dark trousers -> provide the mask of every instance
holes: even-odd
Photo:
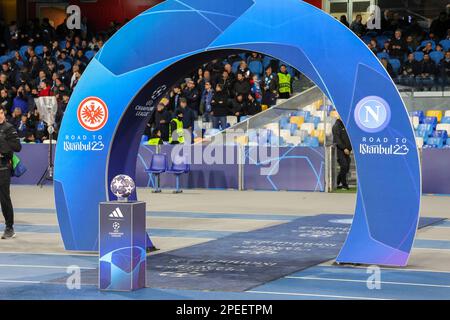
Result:
[[[350,169],[351,158],[347,155],[343,151],[338,149],[337,152],[337,156],[338,162],[340,166],[340,171],[337,178],[337,185],[348,186],[347,180],[347,176]]]
[[[214,129],[218,129],[225,130],[227,125],[227,117],[225,116],[214,116],[212,117],[213,127]]]
[[[5,221],[6,228],[13,227],[14,221],[14,215],[13,208],[11,200],[10,193],[11,174],[9,169],[0,170],[0,201],[1,207]]]

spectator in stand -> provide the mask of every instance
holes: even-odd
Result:
[[[262,104],[266,105],[271,106],[275,105],[276,103],[278,92],[278,84],[277,80],[278,80],[277,76],[273,73],[272,68],[271,66],[268,66],[265,71],[262,88],[263,86],[263,97]]]
[[[432,52],[433,51],[433,47],[432,42],[427,42],[425,46],[422,48],[422,52],[425,54],[428,54]]]
[[[436,35],[438,38],[443,39],[446,37],[447,33],[450,28],[450,20],[445,11],[444,11],[439,14],[439,17],[432,22],[430,28],[430,32]]]
[[[251,116],[253,116],[261,112],[262,111],[261,106],[261,104],[256,100],[254,95],[253,94],[249,94],[248,97],[248,101],[246,107],[246,115]]]
[[[18,108],[20,108],[22,113],[24,113],[24,114],[28,112],[28,100],[26,96],[24,86],[20,86],[17,91],[17,94],[13,101],[13,109]],[[12,109],[11,112],[13,111]]]
[[[228,97],[227,93],[223,91],[223,87],[220,83],[216,85],[216,90],[211,101],[211,113],[213,125],[213,129],[218,129],[225,130],[227,125],[228,105]]]
[[[201,73],[199,69],[199,76],[198,85],[201,91],[203,92],[206,88],[206,83],[209,82],[212,87],[214,85],[214,81],[213,83],[210,72],[207,70],[206,70]]]
[[[255,99],[260,103],[262,102],[262,92],[260,80],[259,81],[258,75],[253,75],[251,82],[250,80],[251,88],[251,94],[254,95]]]
[[[418,44],[414,37],[410,35],[406,37],[406,44],[408,52],[408,54],[411,53],[415,52],[418,45]]]
[[[236,82],[236,77],[232,70],[232,65],[230,63],[226,63],[228,64],[225,64],[224,69],[228,74],[230,83],[231,83],[231,88],[233,87],[235,80]]]
[[[187,130],[192,134],[194,126],[195,117],[194,113],[188,106],[186,98],[182,97],[184,98],[180,98],[179,109],[183,114],[183,118],[182,120],[183,124],[183,128]]]
[[[379,51],[378,45],[376,40],[372,39],[369,43],[368,46],[371,51],[376,55]]]
[[[443,91],[445,90],[445,87],[450,85],[450,50],[445,53],[445,56],[441,61],[439,65],[440,81],[441,86]]]
[[[420,66],[419,65],[418,61],[415,60],[415,57],[413,53],[409,53],[407,60],[402,66],[400,70],[399,80],[399,84],[407,86],[415,86],[415,77],[418,75]]]
[[[159,103],[157,106],[157,110],[154,116],[154,126],[156,130],[160,130],[161,132],[161,137],[163,141],[169,141],[169,125],[172,118],[170,112],[165,109],[165,105],[163,103]]]
[[[0,108],[2,108],[6,110],[7,111],[11,110],[11,109],[13,105],[12,101],[8,93],[8,89],[4,88],[0,90]]]
[[[365,31],[365,26],[362,22],[362,15],[358,14],[355,19],[352,23],[350,27],[350,28],[356,35],[361,36]]]
[[[49,138],[48,137],[47,125],[43,120],[40,114],[38,112],[37,115],[37,119],[35,123],[35,128],[33,137],[35,138],[35,142],[40,143],[41,143]]]
[[[238,75],[239,73],[241,74],[247,79],[249,79],[251,74],[251,72],[248,67],[247,63],[243,60],[240,63],[239,67],[237,71]]]
[[[248,65],[253,61],[257,61],[262,62],[262,58],[260,54],[256,52],[252,52],[250,56],[248,57],[247,61],[247,65]]]
[[[187,107],[193,111],[194,113],[195,118],[197,118],[199,114],[199,109],[200,101],[201,97],[198,90],[197,89],[193,80],[190,79],[187,81],[187,85],[183,92],[183,96],[186,98],[187,102]]]
[[[388,54],[389,57],[391,54],[390,42],[388,41],[387,40],[384,44],[384,47],[379,51],[387,54]]]
[[[247,110],[247,104],[245,100],[243,98],[242,94],[239,94],[232,100],[231,105],[231,113],[238,118],[238,122],[240,122],[240,118],[245,115],[245,111]]]
[[[175,85],[171,91],[169,95],[169,101],[168,110],[171,112],[173,112],[178,109],[180,100],[182,96],[182,93],[181,88],[179,85]]]
[[[50,84],[48,80],[43,80],[45,81],[40,82],[39,87],[39,97],[53,96],[52,95],[51,88]]]
[[[240,94],[242,94],[243,97],[247,97],[250,92],[251,92],[251,88],[249,80],[245,78],[244,74],[239,72],[237,75],[237,79],[234,85],[233,90],[234,96],[236,96]]]
[[[291,82],[292,80],[290,74],[288,73],[286,65],[281,65],[280,70],[278,74],[279,97],[281,99],[289,99],[292,92]]]
[[[432,88],[433,87],[436,73],[436,66],[433,60],[431,60],[429,54],[425,54],[423,59],[419,64],[419,73],[417,77],[416,78],[417,84],[421,90],[428,89],[430,92]]]
[[[396,78],[396,75],[392,66],[386,58],[382,58],[381,61],[382,64],[385,68],[393,80],[394,79]]]
[[[0,75],[0,90],[6,89],[4,90],[10,90],[11,88],[11,86],[8,80],[8,78],[6,74],[2,73]]]
[[[214,91],[210,82],[206,82],[205,85],[205,89],[203,92],[201,100],[200,109],[200,110],[203,115],[203,121],[208,122],[212,121],[211,120],[210,115],[212,108],[212,107],[211,103],[214,95]]]
[[[232,88],[233,84],[230,78],[230,77],[229,73],[225,70],[223,70],[222,75],[218,82],[218,84],[221,84],[223,88],[223,90],[229,98],[230,97],[232,96]]]
[[[340,22],[346,26],[348,28],[350,27],[348,22],[347,17],[346,15],[341,15],[340,20]]]
[[[23,139],[24,138],[28,135],[28,133],[32,132],[32,124],[30,123],[28,118],[26,114],[23,114],[22,113],[20,122],[17,125],[16,129],[18,133],[19,138]]]
[[[390,54],[392,58],[396,58],[400,60],[401,61],[403,61],[404,57],[407,52],[407,48],[405,40],[403,39],[401,30],[396,30],[395,34],[393,38],[390,42]]]

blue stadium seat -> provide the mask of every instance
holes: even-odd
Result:
[[[442,124],[450,124],[450,117],[443,117],[441,121]]]
[[[442,40],[441,42],[440,40],[440,45],[442,46],[444,51],[446,51],[450,50],[450,40]]]
[[[179,158],[172,162],[170,169],[166,171],[166,173],[173,174],[175,175],[176,179],[176,189],[173,193],[182,193],[182,191],[180,188],[180,183],[179,179],[182,174],[186,174],[190,172],[190,165],[189,165],[187,160],[183,157],[179,157]]]
[[[38,54],[39,56],[43,54],[43,46],[41,45],[37,46],[36,46],[34,50],[37,56]]]
[[[436,51],[434,51],[429,54],[429,55],[432,60],[437,64],[439,64],[442,59],[444,58],[444,54],[442,52]]]
[[[7,55],[3,55],[5,56],[1,56],[0,59],[0,64],[2,64],[6,62],[10,59]]]
[[[389,38],[385,36],[378,36],[377,39],[377,43],[379,48],[383,48],[384,46],[385,42],[389,40]]]
[[[258,133],[258,145],[262,146],[266,146],[269,143],[271,135],[271,131],[267,129],[260,129]]]
[[[446,130],[437,130],[433,132],[432,137],[441,138],[442,138],[444,142],[446,142],[448,138],[448,134]]]
[[[59,63],[59,65],[63,65],[65,69],[66,72],[71,70],[72,67],[70,63],[63,61]]]
[[[232,66],[232,71],[233,73],[237,73],[237,71],[240,65],[240,61],[237,61],[233,63]]]
[[[423,138],[423,142],[426,143],[429,137],[429,135],[428,130],[421,128],[419,128],[419,129],[415,131],[415,136],[418,137],[419,137]]]
[[[312,116],[314,117],[309,117],[307,123],[313,123],[315,128],[316,130],[318,126],[321,121],[320,117],[318,117]]]
[[[272,60],[274,60],[269,56],[264,56],[263,61],[263,67],[266,68],[270,65]]]
[[[401,67],[401,63],[400,60],[396,59],[389,59],[389,63],[390,63],[395,73],[398,74]]]
[[[380,60],[384,58],[387,59],[389,59],[389,55],[388,54],[384,52],[379,52],[381,53],[377,53],[377,56]]]
[[[415,60],[420,61],[422,61],[424,56],[424,53],[419,51],[418,51],[414,52],[414,54]]]
[[[432,49],[435,50],[436,48],[436,43],[432,40],[426,40],[422,41],[419,47],[418,48],[418,49],[423,48],[424,48],[430,41],[432,45]]]
[[[149,139],[148,136],[144,135],[141,137],[141,144],[143,144],[147,143]]]
[[[310,147],[320,147],[319,140],[317,137],[313,137],[309,136],[307,137],[306,137],[301,145],[301,146]]]
[[[425,132],[426,134],[426,136],[430,136],[432,133],[434,129],[432,124],[419,124],[417,131],[421,132]],[[422,136],[421,134],[420,136]]]
[[[444,140],[442,138],[436,137],[430,137],[427,141],[427,143],[425,147],[434,148],[442,149],[444,145]]]
[[[289,127],[292,137],[298,129],[298,125],[295,123],[290,123],[290,129]]]
[[[88,50],[85,54],[86,58],[88,58],[90,60],[95,56],[96,52],[91,50],[89,52]]]
[[[249,70],[250,70],[252,74],[257,74],[255,75],[261,76],[263,73],[263,66],[261,62],[259,61],[251,61],[249,65]]]
[[[437,117],[425,117],[423,121],[424,124],[431,124],[432,126],[433,131],[436,127],[438,122]],[[431,132],[430,133],[431,135]]]
[[[292,114],[292,115],[297,116],[303,117],[306,123],[307,122],[308,122],[311,117],[311,112],[309,111],[299,110],[301,111],[297,111]]]
[[[145,169],[146,172],[151,174],[152,178],[154,175],[155,179],[155,183],[154,184],[155,188],[153,192],[158,193],[162,192],[161,191],[159,184],[159,175],[167,171],[167,162],[166,155],[162,154],[154,154],[151,161],[150,166],[146,171]]]
[[[20,54],[22,58],[26,58],[25,54],[27,51],[29,46],[25,45],[26,46],[22,46],[19,50],[19,54]]]
[[[424,111],[422,110],[418,110],[416,111],[410,112],[410,115],[413,116],[417,116],[419,119],[419,123],[423,123],[423,121],[425,117]]]
[[[366,35],[361,37],[362,41],[366,44],[369,44],[372,38],[372,37]]]

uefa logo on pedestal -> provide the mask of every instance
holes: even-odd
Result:
[[[370,96],[361,100],[357,105],[355,109],[354,116],[355,121],[359,128],[365,132],[370,133],[375,133],[379,132],[383,130],[387,127],[390,122],[391,118],[391,111],[388,103],[383,99],[379,97],[375,96]]]

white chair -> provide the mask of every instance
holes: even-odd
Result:
[[[302,140],[300,136],[290,136],[285,138],[285,142],[288,144],[292,144],[292,145],[296,146],[300,144],[301,144]]]
[[[416,143],[418,148],[421,149],[423,146],[424,142],[422,137],[416,137],[415,140],[416,138]]]
[[[436,128],[436,130],[447,131],[447,133],[450,137],[450,124],[438,124]]]
[[[316,128],[315,127],[313,123],[305,123],[301,126],[300,130],[305,131],[309,132],[308,133],[308,135],[311,135],[312,131]]]
[[[237,124],[237,117],[235,116],[227,116],[227,123],[231,125],[229,126],[235,126],[233,125]]]
[[[450,110],[449,110],[445,112],[445,117],[450,117]]]
[[[280,130],[280,136],[285,139],[288,137],[291,137],[291,131],[289,130],[284,129]]]

